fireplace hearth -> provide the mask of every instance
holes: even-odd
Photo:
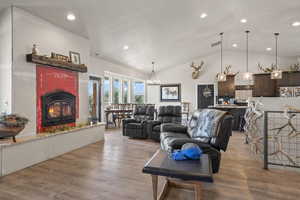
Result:
[[[76,120],[76,98],[73,94],[63,91],[56,91],[54,92],[48,93],[43,96],[42,97],[42,125],[45,127],[74,123]]]

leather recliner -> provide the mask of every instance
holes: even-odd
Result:
[[[147,132],[149,136],[149,138],[159,142],[160,141],[161,125],[167,123],[177,124],[181,124],[182,121],[181,106],[173,106],[169,105],[167,106],[160,106],[159,109],[158,113],[157,120],[148,120],[147,123]]]
[[[209,155],[212,161],[212,169],[213,173],[217,173],[219,171],[221,158],[221,150],[226,151],[230,136],[232,135],[232,116],[227,113],[220,119],[218,124],[218,128],[215,135],[208,135],[206,131],[202,129],[201,125],[198,125],[198,120],[204,120],[200,117],[202,111],[198,110],[193,113],[191,118],[188,123],[188,126],[185,126],[177,124],[163,124],[161,128],[162,129],[161,138],[161,148],[166,151],[170,153],[177,149],[181,149],[182,145],[189,143],[194,143],[198,145],[202,148],[203,152]],[[207,108],[203,110],[208,110]]]
[[[127,118],[122,120],[123,128],[123,136],[127,136],[131,138],[144,139],[148,138],[148,135],[146,129],[146,121],[149,120],[153,120],[154,118],[155,109],[154,105],[137,105],[135,108],[133,115],[133,118]]]

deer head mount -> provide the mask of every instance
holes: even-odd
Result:
[[[294,64],[290,66],[290,71],[295,72],[300,71],[300,63],[296,63],[298,64]]]
[[[200,73],[203,67],[204,63],[205,62],[201,61],[200,65],[196,65],[193,61],[192,64],[189,66],[195,70],[192,72],[192,78],[195,79],[199,78]]]
[[[259,62],[258,64],[258,69],[263,72],[268,73],[269,73],[273,72],[276,68],[277,67],[273,64],[272,63],[270,67],[266,67],[264,68]]]
[[[232,75],[236,76],[238,73],[239,75],[239,71],[235,73],[231,72],[232,66],[231,65],[227,65],[226,67],[225,65],[225,69],[223,73],[226,75]],[[220,73],[217,73],[216,78],[217,78]]]

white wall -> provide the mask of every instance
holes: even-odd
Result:
[[[97,57],[91,56],[90,59],[90,66],[88,73],[91,75],[95,74],[99,76],[104,76],[104,72],[107,71],[115,73],[137,78],[142,79],[144,80],[148,78],[147,74],[132,68],[125,67],[105,60]]]
[[[181,83],[182,100],[185,101],[191,102],[191,110],[196,109],[197,106],[196,93],[197,84],[214,84],[216,75],[220,70],[220,57],[219,53],[215,53],[204,57],[192,60],[186,63],[165,69],[157,73],[158,78],[164,83]],[[227,65],[232,65],[232,72],[245,72],[245,52],[225,51],[223,55],[224,63],[223,61],[224,66]],[[259,61],[263,66],[271,65],[274,61],[274,56],[254,53],[249,53],[249,71],[254,73],[258,72],[257,65]],[[190,66],[191,62],[200,63],[202,59],[205,63],[204,68],[198,80],[194,80],[191,78],[192,70]],[[155,88],[148,87],[148,103],[165,104],[171,104],[171,103],[163,103],[159,102],[159,87],[155,86]],[[288,66],[297,62],[297,57],[279,57],[279,64],[282,66]],[[238,75],[236,78],[236,84],[245,84],[240,79]],[[175,104],[179,103],[172,103]]]
[[[7,9],[1,11],[0,16],[0,86],[1,84],[0,91],[0,113],[5,112],[11,113],[11,106],[12,84],[12,27],[11,8],[7,8]]]
[[[146,75],[131,69],[96,58],[90,56],[90,45],[89,40],[80,36],[74,34],[52,24],[19,8],[14,8],[13,17],[13,36],[14,44],[13,53],[14,57],[13,64],[13,86],[12,91],[13,95],[12,102],[12,111],[30,118],[30,122],[25,129],[19,136],[23,136],[36,134],[36,65],[31,63],[27,63],[25,57],[26,53],[31,53],[33,44],[37,44],[40,55],[49,55],[53,52],[65,55],[69,55],[69,51],[79,52],[81,55],[81,62],[86,64],[88,67],[88,73],[79,73],[79,118],[78,122],[86,122],[88,119],[88,83],[89,75],[99,76],[99,77],[103,76],[105,70],[126,74],[140,78],[145,78]]]

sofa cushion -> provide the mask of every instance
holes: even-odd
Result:
[[[160,125],[157,125],[153,127],[153,131],[158,132],[160,132]]]
[[[187,127],[183,125],[174,123],[165,123],[161,125],[161,132],[169,132],[182,133],[186,133],[187,131]]]
[[[147,110],[147,107],[144,105],[138,105],[137,107],[136,105],[135,112],[134,114],[137,115],[145,115]]]
[[[141,129],[142,128],[142,124],[140,123],[128,123],[127,125],[126,123],[126,128],[133,129]]]

